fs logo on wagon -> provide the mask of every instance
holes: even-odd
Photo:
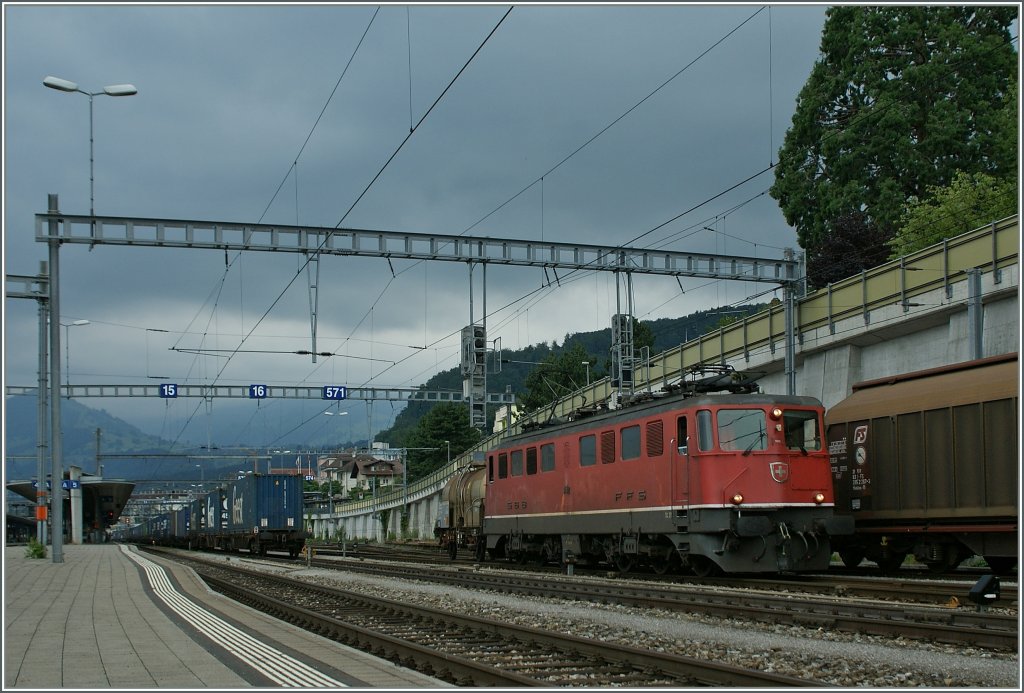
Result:
[[[769,466],[772,478],[779,483],[784,483],[789,480],[790,472],[790,467],[787,462],[780,461],[776,462],[772,462]]]
[[[868,434],[868,425],[862,425],[855,428],[853,442],[854,445],[861,445],[867,442]]]

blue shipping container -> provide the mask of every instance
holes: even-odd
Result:
[[[303,478],[297,475],[283,475],[279,474],[263,475],[247,475],[233,482],[226,490],[226,499],[228,510],[227,525],[223,528],[229,531],[245,531],[253,533],[268,531],[301,531],[303,527]]]

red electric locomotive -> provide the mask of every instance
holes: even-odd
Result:
[[[829,535],[853,533],[851,518],[835,516],[829,455],[823,443],[823,406],[815,398],[759,394],[756,385],[724,368],[714,375],[673,386],[660,397],[635,398],[634,404],[530,430],[507,439],[487,454],[485,513],[476,555],[518,561],[530,560],[612,564],[625,573],[635,565],[648,566],[660,573],[684,567],[698,574],[827,570],[831,554]]]

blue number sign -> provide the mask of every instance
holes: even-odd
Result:
[[[344,400],[347,396],[347,388],[344,386],[324,386],[322,398],[326,400]]]
[[[253,384],[249,386],[249,397],[253,399],[262,399],[267,397],[268,387],[263,384]]]
[[[159,388],[159,394],[161,398],[175,398],[178,396],[177,385],[175,384],[161,384]]]

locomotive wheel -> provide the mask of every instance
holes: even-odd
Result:
[[[675,570],[678,566],[679,561],[677,553],[673,549],[672,553],[665,555],[652,555],[650,563],[653,570],[657,575],[664,575]]]
[[[844,565],[848,568],[855,568],[864,560],[865,555],[863,550],[855,548],[850,548],[839,551],[839,555]]]
[[[619,553],[614,556],[614,563],[621,574],[627,574],[635,565],[635,557],[628,554]]]
[[[705,556],[697,555],[690,555],[689,560],[690,570],[698,577],[704,578],[714,576],[720,574],[720,568],[711,559]]]

